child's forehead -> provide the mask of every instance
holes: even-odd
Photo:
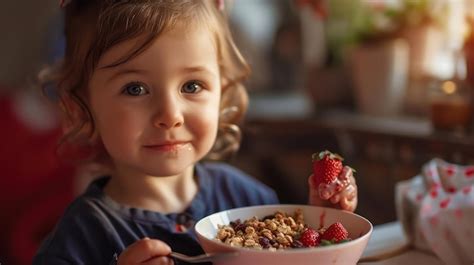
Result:
[[[97,69],[116,67],[125,65],[130,66],[138,65],[142,66],[151,64],[150,61],[161,61],[161,63],[170,65],[174,63],[182,65],[187,62],[204,65],[212,64],[213,65],[218,64],[218,54],[215,39],[210,31],[202,27],[190,26],[192,27],[178,26],[162,32],[145,47],[138,52],[136,52],[146,41],[146,34],[132,39],[126,40],[112,47],[102,55],[98,62]]]

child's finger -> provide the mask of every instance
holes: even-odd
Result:
[[[310,205],[319,206],[323,206],[327,207],[331,205],[330,204],[328,201],[321,199],[319,192],[314,184],[312,180],[312,176],[314,175],[310,175],[308,179],[309,190],[308,201]]]
[[[341,196],[340,194],[337,194],[333,195],[331,198],[330,196],[330,200],[332,204],[336,204],[339,203],[340,199],[341,201]]]
[[[155,258],[153,258],[150,260],[139,264],[142,265],[173,265],[174,263],[172,259],[168,257],[159,257]]]
[[[340,207],[345,210],[352,212],[354,212],[357,206],[357,198],[352,198],[354,199],[350,200],[347,198],[342,198],[340,202]]]
[[[151,261],[153,258],[157,258],[161,256],[167,256],[171,252],[171,248],[165,243],[159,240],[155,240],[147,238],[139,240],[132,244],[123,251],[119,257],[118,265],[122,265],[139,264],[145,262]]]
[[[357,195],[358,191],[355,179],[352,175],[350,178],[350,183],[348,187],[344,190],[344,194],[345,194],[344,198],[345,199],[340,202],[342,208],[349,211],[354,212],[357,207],[358,201]]]
[[[314,184],[312,179],[314,179],[312,178],[314,177],[312,173],[308,178],[308,180],[307,178],[308,184],[310,188],[311,189],[316,189],[315,184]]]

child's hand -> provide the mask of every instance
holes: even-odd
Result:
[[[308,178],[309,190],[309,204],[319,206],[323,206],[334,207],[354,212],[355,208],[356,210],[358,200],[357,197],[357,186],[354,178],[352,174],[352,170],[346,166],[344,169],[348,168],[350,170],[350,174],[348,177],[348,181],[347,185],[338,192],[333,188],[332,189],[324,184],[316,185],[313,180],[314,176],[312,175]],[[343,182],[338,179],[337,182],[339,183]],[[337,185],[340,185],[335,183],[334,187]]]
[[[167,244],[162,241],[148,238],[144,238],[135,242],[126,248],[120,255],[118,259],[117,265],[134,265],[138,264],[155,265],[170,265],[174,264],[173,260],[167,256],[171,253],[171,248]]]
[[[357,205],[357,187],[353,173],[353,169],[347,166],[342,165],[342,159],[339,155],[333,154],[328,151],[325,151],[313,156],[313,174],[308,178],[309,190],[309,202],[311,205],[335,207],[350,211],[354,211]]]

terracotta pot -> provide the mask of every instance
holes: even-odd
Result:
[[[427,115],[429,111],[428,91],[427,84],[430,80],[430,76],[438,76],[438,64],[435,54],[444,49],[445,39],[445,34],[438,28],[434,25],[429,23],[425,23],[416,26],[408,27],[401,31],[400,37],[406,40],[410,49],[409,68],[409,72],[404,104],[406,113],[418,115]]]
[[[354,93],[357,108],[362,113],[377,116],[393,116],[400,115],[403,110],[403,101],[408,77],[409,61],[409,47],[405,40],[401,39],[393,39],[359,46],[353,49],[351,53],[351,57],[352,75],[355,89]]]

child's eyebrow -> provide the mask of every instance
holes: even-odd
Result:
[[[203,66],[194,66],[190,67],[186,67],[181,70],[184,73],[191,73],[200,72],[211,75],[214,77],[217,77],[215,73],[207,67]]]
[[[143,69],[129,68],[122,68],[124,69],[116,70],[115,70],[113,74],[108,78],[107,77],[107,81],[110,81],[114,79],[119,76],[127,74],[144,74],[148,72],[148,71]],[[110,69],[112,68],[100,68],[97,70],[103,70]]]
[[[109,78],[108,76],[107,81],[110,81],[114,79],[119,76],[127,74],[140,74],[145,75],[143,74],[149,73],[149,71],[145,69],[129,68],[118,68],[120,69],[114,68],[116,69],[109,67],[101,67],[97,69],[100,70],[112,70],[112,74]],[[185,67],[179,70],[179,72],[183,74],[196,73],[201,73],[212,77],[213,78],[217,78],[217,77],[216,73],[215,73],[207,67],[203,66],[192,66],[190,67]]]

